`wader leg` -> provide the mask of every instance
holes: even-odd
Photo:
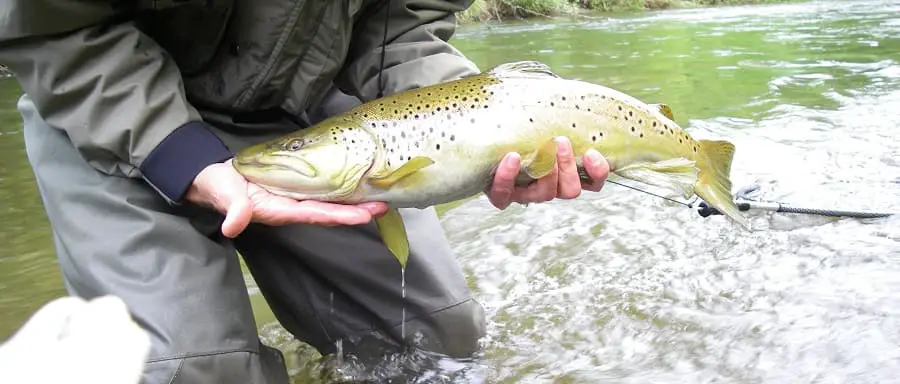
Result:
[[[463,273],[449,248],[434,209],[421,210],[400,210],[409,232],[411,251],[405,276],[406,299],[402,297],[400,265],[379,239],[375,225],[326,227],[309,225],[297,225],[278,227],[251,226],[236,242],[263,295],[283,326],[297,337],[325,353],[335,352],[335,341],[342,339],[342,350],[364,359],[380,357],[384,353],[400,352],[404,347],[398,343],[405,332],[405,344],[416,344],[423,349],[455,357],[469,357],[477,351],[479,338],[484,335],[485,326],[483,309],[471,296]],[[402,326],[404,311],[406,324]]]
[[[335,352],[338,339],[344,353],[351,353],[364,360],[376,360],[385,353],[397,352],[403,348],[399,342],[405,332],[406,344],[416,344],[423,349],[456,357],[468,357],[478,351],[478,340],[486,333],[483,308],[472,298],[462,270],[455,259],[434,210],[401,209],[409,234],[411,252],[406,273],[406,299],[401,298],[401,267],[378,237],[375,225],[327,227],[308,225],[296,225],[272,228],[254,224],[235,242],[262,293],[282,325],[297,337],[325,353]],[[311,113],[313,122],[359,103],[338,92],[331,92],[325,102]],[[406,326],[400,326],[405,309]]]
[[[279,352],[260,343],[239,263],[232,245],[218,235],[219,215],[186,207],[174,208],[168,205],[142,180],[108,176],[89,166],[77,153],[63,132],[50,127],[37,115],[27,95],[20,100],[19,109],[23,116],[26,148],[53,231],[59,262],[67,288],[72,295],[90,298],[106,294],[118,295],[126,302],[137,322],[150,332],[153,346],[142,380],[146,384],[191,383],[285,384],[289,382],[283,360]]]

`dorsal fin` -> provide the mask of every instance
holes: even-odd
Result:
[[[554,73],[548,65],[537,61],[519,61],[515,62],[512,62],[500,64],[496,66],[489,71],[492,75],[502,78],[503,77],[548,77],[557,78],[561,77]]]
[[[650,104],[651,108],[655,109],[668,118],[673,121],[675,120],[673,113],[671,109],[668,105],[661,103],[657,103],[659,104]]]

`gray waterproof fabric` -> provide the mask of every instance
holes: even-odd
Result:
[[[477,67],[447,43],[455,29],[454,12],[468,8],[472,0],[11,0],[0,2],[0,63],[7,65],[28,95],[20,100],[28,155],[51,223],[65,284],[71,293],[88,298],[109,293],[122,297],[153,338],[153,348],[144,383],[287,383],[281,355],[260,344],[236,254],[239,249],[280,322],[294,334],[326,353],[342,338],[343,350],[370,360],[399,347],[401,316],[405,307],[407,338],[420,337],[423,348],[460,357],[473,353],[484,330],[483,310],[471,299],[462,272],[450,252],[433,210],[404,210],[412,247],[406,285],[407,301],[400,301],[400,267],[376,237],[373,225],[329,228],[299,225],[276,228],[253,225],[233,243],[218,234],[222,216],[184,203],[183,196],[198,171],[248,145],[299,129],[318,119],[377,96],[380,88],[387,94],[478,73]]]
[[[482,308],[471,299],[462,271],[453,258],[433,210],[405,210],[412,250],[406,277],[406,301],[401,301],[400,270],[395,260],[379,241],[373,225],[354,227],[327,227],[300,225],[273,228],[255,224],[233,242],[218,234],[221,216],[189,205],[172,206],[139,179],[105,175],[89,165],[78,153],[64,132],[51,127],[38,115],[28,95],[20,99],[28,155],[51,223],[64,280],[70,293],[88,298],[110,293],[120,296],[129,304],[136,320],[152,334],[153,348],[142,383],[288,383],[281,353],[260,343],[235,250],[240,251],[279,321],[297,337],[326,353],[333,352],[336,340],[342,339],[343,352],[358,355],[362,361],[376,362],[383,354],[400,351],[401,329],[409,341],[417,337],[422,348],[453,356],[468,356],[475,352],[485,327]],[[217,132],[234,150],[251,143],[245,138]],[[405,307],[407,323],[403,330],[399,323]]]
[[[470,6],[471,0],[144,0],[7,0],[0,2],[0,63],[7,65],[49,125],[65,131],[88,164],[108,174],[147,179],[152,184],[165,183],[165,170],[148,169],[147,159],[179,128],[204,119],[204,110],[228,114],[228,122],[267,119],[275,111],[297,116],[318,105],[334,83],[348,94],[368,102],[378,95],[383,41],[387,41],[382,77],[385,95],[479,72],[477,67],[447,43],[455,29],[455,12]],[[182,164],[205,160],[202,155],[219,145],[208,139],[196,142],[194,152],[180,153]],[[265,127],[242,126],[243,134],[253,135]],[[177,203],[181,195],[163,194]],[[138,5],[160,10],[141,10]]]

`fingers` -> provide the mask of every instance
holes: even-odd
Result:
[[[247,182],[240,178],[232,178],[227,189],[223,189],[223,198],[228,200],[220,203],[227,209],[225,218],[222,224],[221,228],[223,235],[229,238],[234,238],[244,231],[251,221],[253,217],[253,209],[252,204],[248,195],[248,187]]]
[[[515,189],[515,179],[520,170],[521,160],[520,156],[516,153],[510,153],[502,160],[497,170],[492,184],[487,192],[488,199],[493,205],[499,209],[505,209],[510,205],[512,196]]]
[[[583,158],[583,167],[592,180],[591,184],[583,184],[582,189],[598,192],[601,190],[610,172],[609,164],[601,154],[595,150],[592,149],[587,151]]]
[[[387,211],[388,207],[386,203],[380,202],[368,202],[362,203],[357,205],[357,207],[367,210],[373,217],[378,217],[382,215]]]
[[[565,199],[574,199],[580,195],[582,188],[582,184],[577,170],[577,166],[571,143],[566,137],[557,138],[558,146],[558,154],[557,159],[559,172],[558,181],[558,190],[553,196]]]
[[[259,188],[254,186],[250,195],[251,203],[254,208],[253,221],[269,225],[281,225],[299,223],[322,225],[326,226],[345,225],[356,225],[368,223],[377,215],[381,214],[387,208],[381,203],[367,203],[363,205],[347,205],[328,203],[311,200],[299,201],[285,197],[273,195]]]
[[[550,174],[538,180],[534,183],[526,187],[514,189],[511,197],[511,201],[523,204],[545,202],[553,199],[557,196],[559,171],[558,165],[554,165],[554,168]]]
[[[499,165],[492,185],[486,192],[492,204],[499,209],[506,209],[512,201],[522,204],[550,201],[555,198],[568,199],[578,198],[582,190],[600,192],[609,174],[609,165],[600,153],[592,149],[583,156],[583,165],[587,173],[592,179],[591,183],[583,183],[578,173],[578,167],[571,142],[566,137],[561,137],[556,140],[558,144],[557,162],[551,174],[526,187],[515,187],[515,179],[521,168],[521,159],[516,153],[510,153]]]

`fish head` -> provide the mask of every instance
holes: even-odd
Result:
[[[248,147],[237,153],[233,161],[234,168],[250,182],[256,184],[272,193],[297,199],[313,199],[327,201],[339,201],[354,193],[359,186],[360,182],[375,160],[376,148],[375,136],[365,128],[358,125],[331,123],[326,122],[297,132]]]

